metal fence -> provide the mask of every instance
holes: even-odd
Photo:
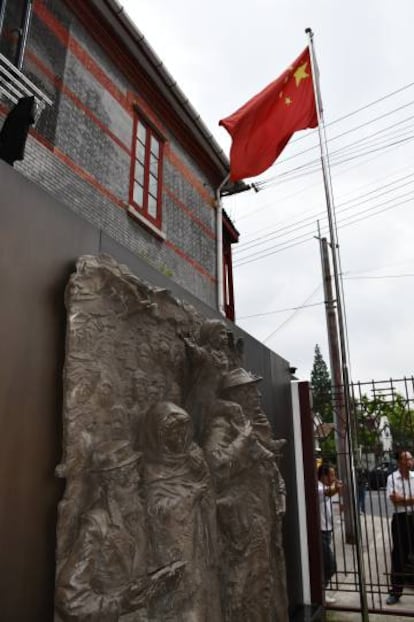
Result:
[[[334,426],[317,426],[325,432],[319,438],[320,450],[318,460],[335,464],[339,475],[344,481],[344,490],[341,496],[336,495],[331,498],[331,506],[333,517],[333,546],[338,570],[330,582],[327,593],[337,601],[329,607],[344,610],[361,610],[361,589],[365,592],[368,611],[380,613],[397,613],[402,616],[414,616],[414,529],[408,545],[413,562],[404,568],[405,584],[401,600],[391,607],[385,603],[390,589],[392,540],[391,525],[394,508],[386,493],[387,476],[397,468],[395,454],[400,450],[406,450],[414,454],[414,377],[396,380],[361,382],[352,384],[349,389],[349,416],[346,421],[340,418],[345,417],[342,397],[334,401]],[[333,393],[340,396],[341,388]],[[352,439],[347,435],[352,428]]]

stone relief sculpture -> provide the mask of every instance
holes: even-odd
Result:
[[[201,327],[199,336],[198,343],[188,338],[185,339],[186,350],[189,369],[188,385],[189,389],[186,399],[186,405],[192,416],[195,428],[195,436],[198,442],[202,436],[204,427],[213,403],[216,398],[218,386],[222,375],[227,371],[229,364],[227,353],[228,339],[227,331],[224,323],[219,320],[206,320]]]
[[[169,595],[155,603],[151,611],[151,619],[175,622],[198,620],[217,622],[221,621],[220,604],[218,596],[215,505],[215,500],[210,474],[202,451],[193,441],[193,432],[191,418],[187,412],[172,402],[159,402],[148,411],[144,425],[144,444],[145,466],[144,486],[148,519],[152,564],[159,567],[178,559],[186,564],[182,579],[173,596]]]
[[[204,319],[192,307],[177,300],[166,290],[150,287],[108,256],[81,256],[66,288],[65,301],[68,316],[64,376],[62,461],[56,468],[56,475],[66,479],[65,492],[58,509],[55,611],[55,622],[283,622],[288,619],[284,560],[281,531],[285,504],[284,482],[277,465],[283,442],[274,440],[270,425],[260,406],[259,379],[242,368],[243,350],[223,321]]]
[[[260,409],[260,395],[256,385],[261,379],[252,375],[241,367],[224,374],[221,386],[221,400],[217,401],[210,419],[203,442],[203,446],[216,483],[218,518],[218,527],[220,535],[220,580],[222,588],[222,603],[225,620],[264,622],[274,620],[277,611],[279,621],[286,620],[287,610],[285,590],[279,588],[276,576],[283,555],[278,546],[280,539],[277,533],[280,527],[280,517],[285,511],[285,494],[283,481],[276,462],[279,446],[273,439],[269,422]]]

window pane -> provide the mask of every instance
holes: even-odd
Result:
[[[145,161],[145,145],[143,144],[139,141],[137,141],[136,146],[136,157],[140,162],[144,163]]]
[[[151,139],[151,153],[153,153],[157,158],[159,154],[159,142],[152,134]]]
[[[139,184],[136,182],[134,182],[134,186],[133,199],[135,203],[141,207],[143,206],[143,187]]]
[[[6,3],[3,26],[0,39],[0,52],[4,54],[12,63],[17,63],[17,58],[21,35],[23,29],[26,13],[26,8],[27,0],[13,0]],[[0,6],[3,4],[0,1]]]
[[[157,178],[152,175],[150,175],[149,180],[149,191],[152,195],[157,196],[158,190],[158,182]]]
[[[158,176],[159,160],[152,154],[151,153],[150,160],[150,170],[151,174],[157,177]]]
[[[138,122],[137,127],[137,136],[141,141],[141,142],[145,144],[146,140],[146,129],[144,125],[140,122]]]
[[[144,184],[144,167],[140,162],[136,161],[135,172],[135,181],[139,182],[142,187]]]
[[[155,219],[157,216],[157,201],[155,197],[150,194],[148,196],[148,213],[151,217]]]

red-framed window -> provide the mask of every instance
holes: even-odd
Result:
[[[31,19],[33,0],[0,0],[0,53],[2,54],[20,70],[22,67]]]
[[[164,141],[152,126],[139,113],[135,113],[133,134],[134,138],[132,153],[133,153],[131,171],[130,196],[130,205],[143,219],[160,229],[162,224],[162,162]]]

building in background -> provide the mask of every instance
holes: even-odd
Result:
[[[34,95],[38,105],[35,126],[28,139],[24,161],[15,165],[17,169],[115,240],[174,281],[210,307],[218,308],[216,193],[228,172],[228,160],[170,74],[142,35],[115,0],[0,0],[0,124],[19,96]],[[238,241],[238,234],[229,218],[225,215],[222,222],[223,254],[223,296],[227,318],[234,319],[234,303],[231,246]],[[237,190],[237,186],[227,185],[225,192]]]

